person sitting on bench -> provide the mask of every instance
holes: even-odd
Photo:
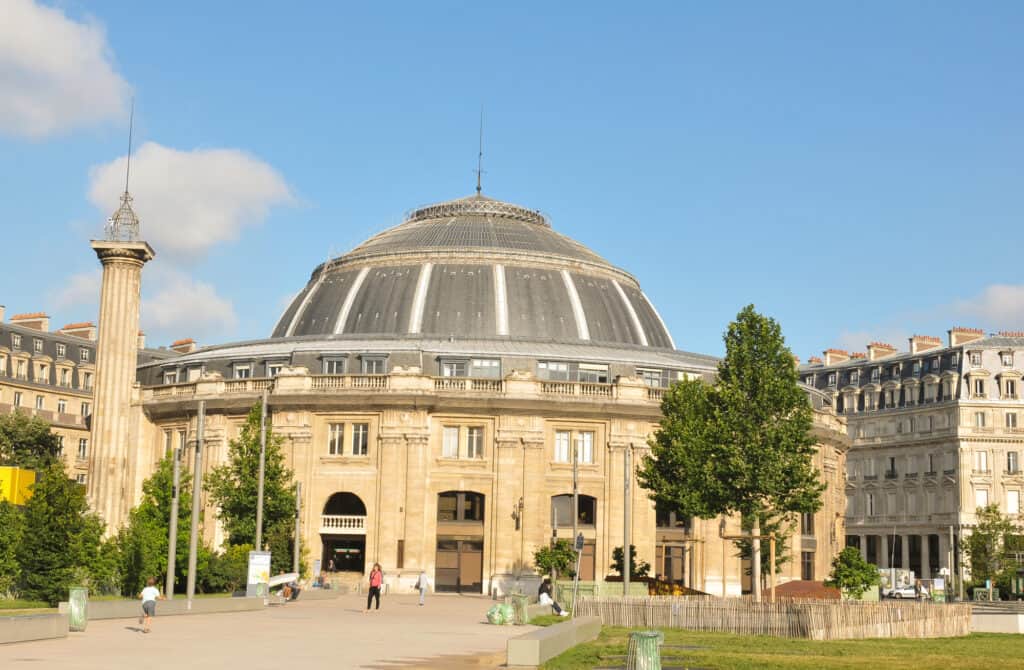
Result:
[[[553,598],[553,589],[550,578],[545,576],[538,590],[538,603],[551,606],[554,613],[560,616],[568,616],[568,612],[563,609]]]

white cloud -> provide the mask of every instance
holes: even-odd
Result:
[[[165,344],[178,338],[191,337],[201,341],[222,341],[234,334],[238,320],[232,302],[218,294],[211,284],[194,278],[169,264],[158,259],[144,268],[142,286],[143,293],[140,311],[140,329],[146,332],[150,346]],[[52,294],[51,303],[58,309],[83,320],[97,321],[102,274],[100,269],[73,275],[59,290]]]
[[[211,338],[219,341],[237,328],[237,318],[231,301],[220,296],[212,285],[195,279],[177,270],[165,268],[144,278],[144,286],[149,282],[149,289],[144,291],[140,319],[142,329],[151,337],[151,342],[191,337],[202,343],[204,339]]]
[[[972,299],[955,301],[952,312],[961,318],[976,319],[979,325],[992,330],[1024,330],[1024,285],[994,284],[984,288],[980,294]]]
[[[141,236],[152,244],[158,255],[168,255],[182,261],[201,255],[213,245],[236,239],[244,228],[260,224],[273,206],[295,202],[290,189],[280,174],[265,162],[237,149],[201,149],[181,151],[147,141],[132,157],[130,190],[134,199],[133,206],[140,219]],[[91,169],[89,195],[92,203],[108,215],[115,210],[124,187],[126,156]]]
[[[95,21],[75,22],[58,9],[44,6],[29,0],[4,0],[0,5],[0,133],[38,139],[76,128],[126,116],[126,104],[131,88],[114,69],[103,28]]]

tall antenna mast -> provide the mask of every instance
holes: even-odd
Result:
[[[128,142],[128,148],[126,170],[126,174],[125,193],[129,192],[128,191],[130,172],[130,165],[132,145],[134,109],[134,97],[132,97],[131,104],[130,118]]]
[[[478,159],[477,178],[476,191],[477,195],[480,195],[482,190],[481,182],[482,168],[482,161],[483,153],[482,149],[483,127],[483,107],[481,104],[479,131],[479,146]]]

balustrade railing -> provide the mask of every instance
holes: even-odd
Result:
[[[362,515],[325,515],[321,515],[321,522],[320,533],[333,534],[354,534],[361,535],[366,533],[366,516]]]

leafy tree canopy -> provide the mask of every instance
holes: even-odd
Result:
[[[23,520],[21,511],[15,506],[6,500],[0,500],[0,598],[12,596],[17,584],[20,573],[20,567],[17,561],[17,549],[21,540],[23,528]]]
[[[544,574],[554,571],[556,576],[563,575],[573,576],[575,573],[576,553],[570,541],[565,539],[559,539],[551,546],[543,546],[537,549],[534,554],[534,564],[538,571]]]
[[[0,416],[0,466],[13,466],[33,470],[40,470],[59,458],[60,452],[59,437],[50,431],[50,425],[44,420],[18,411]]]
[[[665,394],[662,405],[663,419],[637,475],[656,502],[685,514],[705,518],[738,512],[747,517],[770,509],[776,512],[814,512],[820,508],[823,485],[812,463],[816,442],[811,433],[812,413],[804,391],[799,387],[792,354],[786,347],[778,323],[757,313],[751,304],[743,309],[725,334],[726,354],[719,366],[715,385],[698,380],[680,381]]]
[[[991,504],[985,507],[977,509],[977,524],[965,541],[965,550],[970,563],[971,576],[975,583],[981,584],[990,579],[998,586],[1007,589],[1019,566],[1016,560],[1017,552],[1024,550],[1021,544],[1021,529],[1008,516],[1002,515],[997,504]]]
[[[259,403],[250,410],[239,437],[230,442],[227,462],[211,471],[204,480],[211,499],[218,509],[218,517],[224,525],[228,545],[252,544],[255,539],[259,464],[261,407]],[[271,424],[268,420],[266,437],[263,536],[272,553],[272,571],[291,570],[292,562],[292,540],[295,509],[295,496],[292,481],[293,472],[286,467],[282,448],[283,438],[273,433]]]
[[[643,579],[649,576],[650,564],[642,560],[637,562],[637,554],[635,545],[630,544],[630,574],[631,578]],[[616,572],[620,575],[624,575],[623,546],[614,547],[612,554],[613,562],[610,569]]]
[[[21,570],[21,595],[30,599],[42,600],[55,604],[68,596],[68,587],[87,580],[100,567],[103,525],[99,517],[89,511],[84,487],[68,478],[61,462],[53,462],[39,472],[30,498],[23,509],[23,532],[16,554]]]
[[[859,549],[854,547],[847,547],[832,561],[832,568],[829,578],[825,581],[825,585],[839,589],[845,594],[854,599],[859,599],[864,592],[880,583],[880,577],[877,567],[863,559]]]

